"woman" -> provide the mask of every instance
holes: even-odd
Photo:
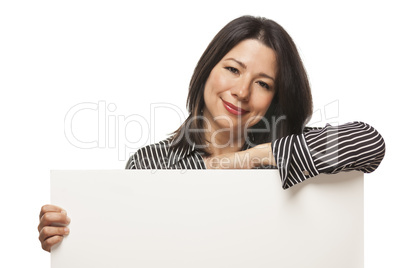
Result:
[[[385,153],[385,144],[379,133],[366,123],[356,122],[335,127],[328,125],[321,129],[304,128],[312,113],[312,100],[308,79],[296,47],[291,38],[280,25],[268,19],[245,16],[231,21],[213,39],[199,60],[190,83],[188,101],[189,116],[180,128],[168,139],[140,149],[129,159],[126,169],[203,169],[220,168],[271,168],[276,166],[279,170],[282,181],[282,187],[286,189],[320,173],[336,173],[340,171],[355,170],[366,172],[372,172],[378,167]],[[69,231],[67,227],[58,227],[54,225],[66,225],[71,221],[63,209],[50,205],[42,206],[40,215],[39,236],[43,249],[50,252],[52,246],[60,242]]]

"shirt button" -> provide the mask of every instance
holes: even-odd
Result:
[[[309,171],[305,170],[304,169],[303,173],[305,176],[309,176],[310,175]]]

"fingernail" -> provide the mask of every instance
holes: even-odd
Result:
[[[66,227],[65,229],[64,227],[64,231],[66,235],[69,234],[70,231],[69,228]]]
[[[69,224],[71,221],[71,219],[67,216],[67,217],[66,219]]]
[[[60,213],[64,215],[66,215],[68,213],[64,210],[63,209]]]

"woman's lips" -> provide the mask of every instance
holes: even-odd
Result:
[[[230,103],[225,101],[222,99],[224,107],[225,107],[227,111],[235,115],[243,115],[249,112],[245,110]]]

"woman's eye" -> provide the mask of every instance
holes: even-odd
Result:
[[[260,81],[256,82],[262,87],[263,87],[269,90],[270,88],[270,87],[267,83]]]
[[[226,67],[224,68],[235,74],[238,74],[239,73],[238,69],[237,69],[233,67]]]

